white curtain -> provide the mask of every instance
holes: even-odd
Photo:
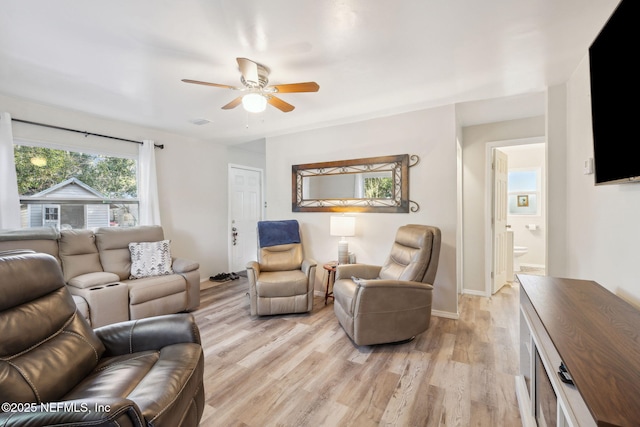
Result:
[[[358,173],[356,174],[355,175],[355,179],[354,198],[360,199],[365,197],[364,190],[364,178],[363,173]]]
[[[156,173],[154,143],[154,141],[148,140],[144,140],[139,149],[138,172],[139,207],[140,211],[139,216],[139,225],[161,225],[159,207]]]
[[[0,115],[0,229],[9,229],[20,228],[20,206],[14,158],[13,141],[11,117],[9,113],[1,112]]]

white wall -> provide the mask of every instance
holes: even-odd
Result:
[[[557,277],[567,277],[566,263],[567,251],[566,232],[567,214],[566,210],[567,196],[567,176],[566,172],[567,152],[567,111],[566,84],[549,87],[547,91],[547,157],[546,161],[547,169],[547,252],[546,271],[547,275]]]
[[[410,223],[420,223],[437,226],[442,230],[442,247],[434,294],[434,312],[457,317],[456,268],[456,133],[455,110],[453,106],[438,108],[270,138],[266,141],[266,157],[268,182],[266,195],[268,219],[296,219],[301,223],[307,256],[315,258],[320,265],[337,258],[337,245],[339,238],[329,236],[330,213],[293,213],[291,207],[291,165],[298,164],[388,155],[407,154],[420,156],[420,163],[410,169],[410,198],[420,205],[420,212],[403,214],[357,213],[356,236],[349,238],[349,250],[354,252],[359,263],[382,264],[389,253],[397,227]],[[320,269],[315,289],[320,289],[323,269]]]
[[[623,184],[599,186],[594,186],[594,175],[583,175],[583,163],[588,158],[593,157],[588,57],[585,57],[567,85],[567,161],[565,166],[567,179],[566,206],[567,217],[566,226],[567,253],[566,262],[566,272],[569,277],[593,280],[624,298],[640,306],[640,282],[637,269],[640,258],[640,225],[638,220],[640,209],[640,184]],[[629,144],[636,143],[631,135]],[[619,102],[625,102],[623,93]]]
[[[228,269],[227,240],[229,234],[227,224],[227,165],[230,161],[256,167],[264,167],[264,155],[237,148],[232,148],[182,136],[120,122],[102,119],[79,112],[50,107],[0,95],[0,111],[6,111],[16,118],[134,140],[152,139],[159,144],[164,144],[164,150],[156,150],[156,157],[161,217],[166,237],[172,240],[172,250],[175,255],[200,262],[200,272],[203,279]],[[14,138],[28,137],[62,142],[72,140],[78,144],[85,142],[94,149],[109,151],[115,147],[137,153],[137,144],[95,137],[86,138],[79,134],[39,127],[16,124],[14,130]]]
[[[462,131],[463,159],[463,214],[464,242],[463,291],[477,294],[484,294],[486,290],[485,280],[487,276],[485,260],[485,229],[488,219],[485,214],[486,148],[487,144],[493,142],[545,136],[545,118],[541,116],[532,118],[515,120],[465,127]]]

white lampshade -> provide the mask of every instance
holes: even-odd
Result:
[[[341,236],[338,246],[338,260],[339,264],[345,264],[349,263],[348,243],[345,237],[355,235],[355,217],[341,216],[331,216],[330,221],[330,234],[333,236]]]
[[[330,235],[335,236],[347,237],[348,236],[355,236],[355,217],[347,216],[331,216],[330,221]]]
[[[266,109],[267,101],[266,97],[260,94],[256,93],[250,93],[243,96],[242,101],[243,106],[245,110],[249,112],[256,113],[262,112]]]

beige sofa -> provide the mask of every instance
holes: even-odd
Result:
[[[53,255],[62,267],[65,281],[79,310],[94,328],[116,322],[192,310],[199,306],[200,292],[199,263],[174,257],[169,263],[173,273],[139,278],[131,278],[132,261],[129,243],[158,242],[165,240],[163,230],[160,226],[142,226],[128,228],[109,227],[92,230],[63,230],[59,232],[52,228],[9,230],[0,231],[0,251],[26,249]]]

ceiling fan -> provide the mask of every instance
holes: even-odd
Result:
[[[275,85],[267,86],[268,82],[269,69],[264,66],[246,58],[236,58],[241,74],[240,80],[244,87],[237,87],[221,84],[186,79],[182,79],[182,82],[231,89],[246,92],[221,108],[226,110],[235,108],[242,103],[243,107],[250,112],[259,112],[264,111],[267,103],[275,107],[284,112],[291,112],[295,107],[274,95],[281,93],[308,92],[317,92],[320,86],[314,82],[309,82]]]

